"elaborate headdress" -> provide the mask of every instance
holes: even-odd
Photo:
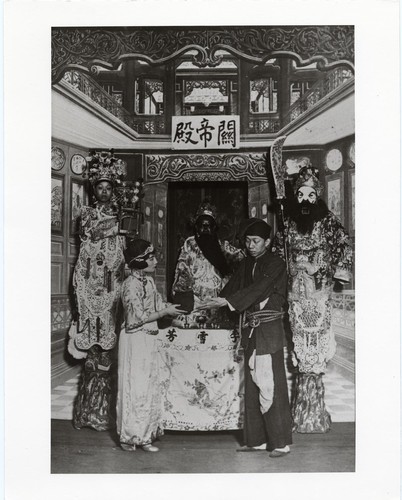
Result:
[[[216,207],[212,205],[209,201],[205,201],[203,202],[202,202],[197,211],[196,216],[196,221],[199,217],[203,216],[207,216],[211,217],[216,223]]]
[[[124,254],[127,265],[131,268],[138,269],[143,269],[147,267],[146,261],[155,251],[154,247],[149,241],[137,238],[139,239],[128,240],[127,247],[124,251]]]
[[[313,188],[316,192],[318,197],[320,197],[323,191],[323,187],[322,183],[318,180],[318,170],[311,166],[301,167],[300,171],[294,185],[294,190],[295,194],[302,186],[307,186]]]
[[[123,160],[119,159],[114,156],[114,151],[113,149],[108,152],[104,151],[100,152],[91,151],[89,156],[86,158],[87,162],[87,167],[83,174],[90,182],[94,186],[102,181],[108,181],[114,186],[121,184],[122,180],[126,173],[126,164]]]

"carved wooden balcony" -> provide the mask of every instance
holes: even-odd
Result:
[[[317,104],[321,100],[335,90],[339,88],[354,76],[350,70],[342,68],[336,68],[326,73],[325,73],[323,78],[318,81],[303,95],[296,101],[292,105],[289,109],[282,126],[288,124],[297,118]]]

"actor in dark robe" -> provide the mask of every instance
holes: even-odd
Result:
[[[290,452],[289,446],[292,442],[292,426],[284,361],[284,347],[286,343],[283,325],[283,309],[286,299],[287,272],[284,262],[269,251],[271,227],[262,220],[253,218],[246,221],[243,233],[248,254],[222,291],[220,297],[204,303],[203,307],[221,307],[226,306],[243,314],[242,343],[245,353],[245,413],[244,434],[245,446],[238,451],[254,451],[260,449],[265,449],[270,452],[270,457],[282,457]]]

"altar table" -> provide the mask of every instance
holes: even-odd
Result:
[[[165,430],[197,431],[228,430],[243,428],[244,379],[243,374],[243,352],[239,345],[239,339],[236,331],[220,329],[185,329],[172,327],[160,330],[158,337],[159,344],[158,348],[164,411],[163,417]]]

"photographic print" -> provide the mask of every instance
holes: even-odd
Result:
[[[374,333],[385,330],[388,345],[397,344],[395,329],[381,326],[373,306],[355,319],[355,303],[367,302],[369,268],[355,280],[355,273],[383,243],[364,246],[353,238],[367,227],[354,194],[353,149],[356,134],[358,159],[367,169],[358,179],[356,198],[371,192],[373,158],[382,158],[394,174],[394,163],[384,159],[395,148],[397,125],[388,112],[389,127],[382,122],[394,86],[390,77],[383,85],[387,92],[377,93],[378,80],[370,86],[365,59],[355,67],[355,55],[362,51],[394,68],[392,2],[375,18],[376,26],[388,25],[381,55],[375,43],[361,44],[372,24],[361,21],[354,3],[334,21],[330,9],[292,5],[292,16],[286,17],[288,5],[257,2],[253,10],[237,2],[214,5],[213,20],[207,4],[176,1],[168,5],[153,1],[96,8],[83,2],[58,6],[38,5],[39,11],[53,10],[48,17],[9,4],[14,23],[5,23],[15,57],[19,86],[7,80],[7,92],[14,88],[19,97],[8,109],[21,109],[36,125],[23,137],[32,159],[18,167],[7,152],[17,150],[23,127],[6,149],[8,200],[29,202],[36,223],[31,225],[32,279],[27,279],[23,314],[31,320],[30,334],[17,326],[22,304],[7,314],[8,375],[6,431],[14,439],[6,444],[9,498],[26,498],[34,477],[43,500],[75,495],[78,500],[133,491],[140,496],[239,498],[269,489],[273,498],[286,496],[348,498],[396,489],[391,477],[397,453],[387,441],[379,445],[392,463],[384,470],[369,444],[355,436],[379,434],[374,421],[360,410],[375,392],[386,428],[391,430],[399,415],[384,404],[396,390],[394,351],[374,359],[387,358],[390,375],[372,376]],[[7,268],[17,272],[25,260],[15,258],[21,226],[16,223],[7,238]],[[20,89],[25,62],[37,85],[32,115]],[[26,353],[43,380],[35,387],[18,366],[19,356]],[[378,98],[371,123],[388,131],[384,141],[375,141],[378,130],[363,131],[374,92]],[[14,196],[20,184],[46,188],[35,206],[32,196]],[[21,417],[27,408],[36,408],[25,424],[29,439],[22,456]],[[19,48],[12,26],[25,33],[31,17],[30,41]],[[121,221],[135,214],[138,225],[128,238]],[[393,254],[398,233],[388,230],[389,254]],[[393,205],[395,183],[389,179],[389,203]],[[377,466],[373,475],[366,474],[366,462]],[[38,121],[49,119],[40,136]],[[83,232],[76,233],[81,212]],[[46,154],[52,169],[42,167]],[[42,93],[49,102],[37,106]],[[359,381],[371,380],[370,390]],[[385,305],[395,309],[391,296]],[[314,477],[314,489],[306,485]]]
[[[339,465],[331,460],[325,441],[317,443],[326,458],[306,466],[297,451],[313,446],[312,437],[331,431],[334,446],[347,435],[348,445],[342,448],[342,471],[355,471],[354,431],[354,338],[353,309],[346,328],[342,314],[345,295],[333,295],[335,259],[343,264],[343,280],[350,281],[355,255],[343,225],[345,196],[342,171],[326,178],[324,194],[320,191],[318,178],[325,176],[324,167],[317,159],[323,156],[334,171],[343,157],[325,152],[337,150],[333,143],[355,139],[352,127],[344,140],[345,124],[354,120],[354,26],[240,26],[226,27],[52,27],[52,69],[53,119],[56,130],[63,127],[67,104],[61,105],[60,96],[69,95],[69,112],[78,113],[85,98],[86,110],[92,106],[93,138],[86,132],[75,142],[81,149],[100,142],[96,134],[103,130],[102,144],[88,162],[88,184],[95,196],[94,208],[89,208],[71,287],[77,299],[78,320],[66,333],[68,344],[66,359],[77,360],[81,373],[66,368],[64,383],[74,389],[66,406],[73,419],[67,422],[56,397],[52,409],[54,443],[60,433],[66,432],[75,447],[90,428],[101,431],[101,440],[117,440],[120,452],[104,472],[115,472],[126,463],[126,451],[168,452],[188,438],[187,432],[204,431],[212,434],[191,438],[190,455],[169,466],[154,465],[151,472],[259,472],[264,463],[247,464],[237,452],[252,451],[257,444],[272,458],[287,458],[286,471],[340,472]],[[217,310],[208,301],[217,298],[227,283],[233,294],[239,285],[235,274],[259,255],[247,244],[247,232],[270,243],[260,248],[268,267],[293,265],[293,292],[268,314],[279,319],[289,306],[291,336],[295,351],[282,350],[286,338],[283,326],[274,331],[279,351],[267,351],[281,386],[278,407],[267,401],[254,417],[247,408],[263,389],[249,386],[251,354],[239,341],[250,326],[239,327],[240,302],[232,314],[227,306]],[[289,231],[285,247],[281,212],[272,200],[284,192],[280,185],[289,183],[303,210],[311,192],[328,202],[329,212],[320,211],[320,241],[308,238],[303,231],[314,234],[317,221],[304,215],[304,225],[288,217]],[[138,235],[127,240],[115,221],[129,209],[112,205],[113,192],[128,179],[140,186],[140,168],[146,190],[136,209],[141,211]],[[138,321],[128,315],[137,310],[140,289],[151,309],[144,316],[165,308],[152,294],[186,307],[191,303],[194,310],[163,316],[158,323],[145,323],[135,335],[126,330]],[[197,451],[208,439],[229,447],[240,461],[238,467],[225,460],[212,466],[197,463]],[[321,315],[313,318],[306,329],[300,283],[311,295],[330,326],[323,328]],[[52,473],[83,472],[79,460],[67,465],[57,444],[52,448]],[[71,232],[76,230],[76,217],[83,199],[84,185],[73,180],[71,186]],[[255,342],[270,342],[265,311],[262,319],[256,319]],[[125,128],[125,137],[101,120],[102,113],[112,114]],[[309,134],[300,124],[312,110],[320,116],[320,127],[312,120]],[[73,173],[85,167],[85,158],[75,154],[70,162]],[[282,152],[294,159],[291,178],[287,178]],[[126,319],[118,344],[116,307]],[[340,334],[349,338],[347,351],[335,349]],[[283,424],[282,431],[264,419],[273,413]],[[105,384],[115,369],[120,389]],[[124,376],[137,380],[131,389],[122,387]],[[135,427],[141,409],[149,422]],[[329,113],[326,104],[330,92],[337,92]],[[305,258],[308,271],[318,266],[311,278],[299,263]],[[311,35],[315,46],[307,47],[299,41]],[[247,213],[257,222],[256,229],[248,229]],[[141,163],[130,164],[130,155],[142,155]],[[124,404],[134,409],[121,421]],[[244,424],[249,419],[260,422],[255,429]],[[341,58],[337,47],[340,38],[345,47]],[[353,304],[354,290],[348,290],[348,304]],[[236,221],[236,228],[222,227],[227,221]],[[258,272],[268,280],[271,273],[261,268]],[[121,102],[117,102],[113,94],[121,88]],[[297,359],[297,367],[290,369],[289,358]],[[274,470],[282,470],[283,460],[278,460]],[[144,472],[137,461],[133,473]],[[155,360],[168,369],[157,371]],[[273,382],[268,379],[266,390],[273,391]],[[322,143],[327,130],[333,138]],[[334,238],[333,247],[326,246],[327,239]],[[318,398],[317,408],[307,403]],[[98,470],[95,463],[84,472]],[[336,112],[346,106],[349,114]],[[292,49],[282,56],[290,41]],[[116,43],[117,51],[107,50]],[[144,368],[137,374],[137,363]],[[80,64],[73,63],[79,53]],[[299,255],[300,244],[306,252]],[[81,131],[77,122],[74,133]]]
[[[103,432],[100,439],[117,441],[120,452],[104,472],[115,472],[126,463],[126,451],[164,452],[190,438],[186,433],[205,430],[215,446],[227,446],[241,462],[231,472],[261,472],[264,463],[247,464],[241,452],[260,446],[272,458],[287,458],[286,471],[339,472],[339,465],[332,461],[324,441],[318,446],[327,458],[307,466],[297,451],[313,445],[307,437],[332,432],[334,446],[347,435],[349,445],[342,448],[342,470],[354,471],[354,344],[353,310],[346,328],[342,314],[345,296],[333,293],[335,261],[342,264],[342,280],[350,281],[355,251],[343,226],[345,196],[342,171],[326,178],[324,194],[319,189],[325,166],[316,161],[344,137],[346,120],[352,121],[354,92],[353,26],[282,26],[224,27],[53,27],[52,32],[52,64],[53,121],[55,129],[64,131],[64,142],[72,134],[65,121],[66,105],[72,114],[93,102],[93,140],[85,133],[74,142],[82,150],[99,141],[96,134],[103,130],[102,144],[88,162],[88,186],[71,180],[71,232],[76,231],[76,218],[86,189],[91,189],[95,200],[86,217],[73,279],[64,294],[76,293],[78,321],[66,333],[67,359],[81,370],[66,368],[64,384],[72,386],[71,397],[63,411],[54,397],[52,411],[54,444],[66,431],[75,447],[90,428]],[[228,290],[237,291],[243,261],[251,262],[259,255],[247,242],[247,233],[269,243],[260,248],[266,267],[294,266],[292,294],[256,321],[255,342],[268,342],[267,315],[280,319],[290,307],[290,328],[298,366],[291,370],[284,327],[278,327],[274,335],[280,350],[266,353],[275,365],[271,368],[281,384],[278,407],[267,401],[253,417],[248,409],[261,390],[273,391],[274,384],[268,376],[266,389],[249,386],[251,354],[239,341],[250,326],[239,327],[240,302],[232,314],[227,306],[217,310],[211,303],[228,283]],[[293,182],[292,193],[304,209],[311,192],[328,202],[329,213],[320,211],[320,240],[305,237],[303,226],[288,216],[287,244],[283,247],[282,213],[267,198],[269,192],[281,195],[284,182]],[[138,235],[128,239],[116,223],[126,207],[113,205],[113,192],[128,179],[147,188],[137,207],[141,212]],[[211,466],[189,460],[206,443],[202,436],[191,438],[190,455],[163,467],[166,472],[229,472],[226,460]],[[57,443],[52,447],[52,473],[84,472],[79,460],[67,464]],[[321,312],[305,326],[301,281]],[[129,313],[146,304],[145,316],[158,312],[160,321],[133,328],[138,321]],[[125,125],[125,139],[98,117],[103,110]],[[304,136],[299,123],[313,111],[320,116],[320,125]],[[144,155],[141,180],[129,161],[131,153]],[[163,298],[187,308],[186,312],[164,314]],[[117,307],[127,319],[117,343]],[[309,233],[316,235],[316,220],[301,213]],[[282,432],[264,418],[271,412],[284,423]],[[296,160],[289,180],[282,153]],[[77,154],[70,160],[73,173],[86,166]],[[347,351],[335,349],[340,334],[349,338]],[[298,41],[313,32],[316,46],[308,48]],[[333,153],[327,161],[335,171],[343,159]],[[106,384],[114,370],[121,377],[118,387]],[[329,92],[338,93],[330,112],[325,105]],[[306,258],[307,269],[318,266],[312,279],[299,263]],[[346,51],[340,59],[337,47],[339,36],[344,40]],[[286,58],[279,57],[291,38],[293,48]],[[323,145],[325,129],[339,134]],[[244,424],[250,418],[261,422],[255,429]],[[219,225],[236,220],[236,231]],[[137,429],[139,410],[148,417]],[[61,94],[70,96],[68,104],[58,105]],[[269,281],[271,273],[262,268],[257,271]],[[121,103],[113,99],[117,88],[121,88]],[[317,59],[309,62],[308,79],[303,68],[314,54]],[[129,377],[136,381],[130,388],[122,383]],[[347,304],[353,304],[354,290],[349,291]],[[248,212],[257,225],[249,229]],[[355,135],[351,127],[347,137],[348,145]],[[349,115],[335,113],[346,105]],[[133,473],[144,472],[137,461]],[[318,398],[319,404],[315,408],[307,403]],[[100,466],[94,463],[85,472],[92,472]],[[331,325],[322,329],[324,315]],[[73,61],[79,52],[80,69]],[[146,302],[136,303],[143,292]],[[302,240],[306,251],[298,254]],[[117,43],[117,52],[106,48]],[[156,361],[167,369],[156,370]],[[153,466],[152,472],[159,472],[161,465]],[[131,73],[135,75],[134,94],[132,84]],[[281,459],[274,470],[282,470]],[[268,41],[275,38],[276,50]],[[71,419],[63,419],[68,409]],[[77,123],[73,133],[81,132]],[[332,247],[325,244],[332,237]]]

